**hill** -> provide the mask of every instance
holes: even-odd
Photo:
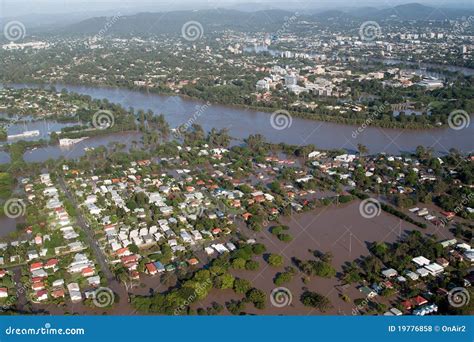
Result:
[[[190,21],[198,21],[203,27],[204,33],[217,31],[232,30],[244,32],[264,31],[271,32],[279,30],[290,17],[294,16],[294,12],[276,9],[270,9],[248,12],[231,9],[208,9],[204,10],[184,11],[174,11],[163,13],[141,13],[123,16],[112,25],[107,26],[106,34],[133,35],[173,34],[180,33],[184,24]],[[322,22],[328,21],[337,22],[337,20],[375,20],[381,23],[385,20],[438,20],[455,19],[465,16],[474,15],[474,11],[457,9],[436,8],[413,3],[382,9],[378,9],[371,7],[364,7],[347,10],[328,10],[317,13],[300,12],[299,19]],[[94,17],[69,26],[64,29],[64,33],[90,34],[92,35],[104,30],[107,22],[107,17]]]
[[[221,31],[228,29],[239,31],[275,31],[280,29],[286,18],[294,13],[281,10],[270,10],[258,11],[250,13],[235,10],[221,9],[214,10],[182,11],[176,11],[164,13],[141,13],[134,15],[120,17],[118,21],[107,30],[107,34],[163,34],[180,32],[184,24],[190,21],[197,21],[203,26],[204,32]],[[66,28],[66,33],[72,33],[95,34],[103,29],[107,19],[104,17],[97,17],[82,21]]]

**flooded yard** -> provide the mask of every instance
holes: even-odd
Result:
[[[348,204],[325,207],[283,218],[280,223],[288,226],[293,240],[288,243],[282,242],[269,232],[273,222],[260,232],[255,232],[240,224],[239,229],[243,235],[265,244],[267,252],[253,260],[259,261],[260,267],[257,271],[230,270],[235,277],[250,280],[253,286],[264,291],[268,295],[265,310],[258,310],[251,304],[246,304],[245,314],[274,315],[352,315],[355,309],[354,299],[365,297],[356,288],[355,284],[344,288],[337,277],[327,279],[315,276],[305,283],[303,274],[298,272],[289,283],[281,285],[291,291],[291,304],[281,307],[274,307],[269,299],[273,290],[278,287],[273,282],[277,274],[284,271],[287,266],[295,266],[293,258],[304,260],[315,259],[314,252],[330,253],[332,257],[332,264],[339,274],[345,263],[369,254],[368,244],[375,241],[394,242],[407,231],[420,230],[428,234],[435,234],[440,238],[451,238],[452,234],[446,229],[429,224],[427,229],[422,229],[399,219],[382,211],[379,215],[371,219],[363,218],[358,211],[360,201],[356,200]],[[110,286],[119,294],[120,302],[112,309],[89,307],[82,303],[74,304],[70,302],[62,306],[34,304],[31,306],[41,314],[60,314],[65,313],[74,314],[101,315],[105,314],[124,315],[134,314],[125,289],[114,281]],[[151,276],[142,274],[140,279],[141,285],[133,287],[129,292],[138,295],[150,295],[154,293],[162,293],[176,285],[177,278],[175,274],[167,273],[162,276],[168,280],[162,280],[160,275]],[[245,296],[237,294],[232,290],[222,290],[212,289],[207,298],[192,305],[194,309],[211,307],[214,301],[225,307],[225,303],[231,300],[241,300]],[[329,298],[334,307],[323,313],[304,306],[300,300],[301,294],[307,290],[317,292]],[[265,260],[270,252],[284,256],[284,267],[270,267]],[[342,300],[340,295],[344,293],[351,299],[347,302]],[[221,314],[231,315],[225,308]]]
[[[290,227],[288,232],[293,236],[293,240],[288,243],[281,242],[269,232],[270,224],[264,231],[256,233],[246,228],[241,228],[244,234],[265,244],[267,248],[267,253],[281,254],[285,260],[284,266],[295,266],[292,261],[294,257],[304,260],[315,259],[313,251],[330,252],[332,256],[332,264],[338,272],[342,272],[342,267],[345,263],[369,254],[368,243],[378,241],[395,242],[400,236],[409,231],[419,230],[429,234],[435,234],[440,238],[452,238],[451,233],[445,228],[437,228],[431,224],[427,229],[419,228],[383,211],[376,218],[366,219],[359,214],[359,205],[360,201],[356,200],[349,204],[322,208],[283,219],[281,223]],[[355,307],[353,300],[364,297],[353,285],[343,291],[341,282],[336,278],[327,279],[319,277],[311,277],[308,283],[303,283],[303,274],[299,273],[293,277],[292,282],[282,285],[291,291],[292,301],[290,305],[280,308],[272,306],[269,298],[273,289],[277,287],[273,282],[277,273],[284,271],[284,267],[276,268],[269,266],[262,256],[257,258],[261,268],[256,271],[232,271],[233,276],[250,280],[254,287],[264,290],[268,298],[265,310],[255,309],[252,304],[247,304],[245,312],[250,314],[279,315],[319,315],[323,313],[313,309],[305,307],[300,301],[300,295],[306,290],[314,291],[326,296],[331,300],[333,308],[323,314],[351,315]],[[206,299],[196,304],[194,308],[211,306],[212,301],[224,305],[228,300],[244,298],[230,290],[223,291],[214,289]],[[339,296],[343,292],[351,298],[351,302],[345,302]],[[225,309],[223,314],[229,314]]]

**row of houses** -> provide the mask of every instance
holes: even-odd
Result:
[[[381,275],[385,280],[379,283],[375,283],[370,286],[360,286],[359,291],[365,295],[368,299],[372,300],[376,298],[382,290],[398,288],[409,281],[409,287],[418,288],[423,286],[419,285],[429,281],[428,277],[436,278],[441,277],[450,272],[446,270],[450,265],[450,261],[442,257],[437,258],[433,261],[421,255],[412,258],[413,268],[400,271],[393,268],[386,268],[381,271]],[[383,315],[387,316],[408,314],[421,316],[438,313],[438,306],[422,295],[417,295],[401,301],[399,304],[404,310],[403,312],[393,307]],[[445,249],[448,249],[448,253],[452,255],[455,252],[468,252],[472,251],[471,247],[464,243],[459,243],[454,239],[449,240],[444,240],[438,243]],[[448,290],[441,288],[435,289],[437,293],[445,296],[448,294]],[[471,286],[472,278],[468,279],[466,278],[461,286],[467,287]],[[459,261],[457,258],[453,258],[453,263]]]
[[[122,168],[119,177],[109,178],[105,175],[98,176],[91,173],[82,172],[74,178],[69,180],[68,186],[75,190],[75,194],[84,209],[101,228],[97,233],[112,265],[120,264],[128,270],[133,278],[137,278],[140,261],[154,250],[159,250],[164,246],[169,247],[172,254],[171,260],[179,261],[178,255],[187,254],[191,250],[204,243],[209,243],[222,236],[225,226],[225,218],[214,205],[211,193],[215,191],[216,196],[238,197],[239,193],[218,192],[212,181],[205,182],[190,175],[191,170],[177,167],[164,174],[144,174],[143,169],[153,163],[147,160],[130,163],[130,167]],[[204,146],[194,151],[196,154],[218,160],[218,156],[228,153],[227,149],[209,149]],[[120,208],[137,221],[132,226],[123,219],[113,220],[106,213]],[[224,226],[217,226],[210,230],[195,227],[194,222],[203,217],[216,222],[222,222]],[[141,270],[154,275],[173,266],[154,263],[149,263]],[[132,210],[128,205],[133,197],[141,199]],[[200,261],[192,256],[185,261],[190,265],[196,265]],[[152,224],[149,223],[151,214],[161,217]],[[166,163],[182,163],[179,159],[167,158]],[[181,198],[170,206],[170,198]],[[91,205],[95,206],[92,212]]]
[[[100,286],[101,280],[96,270],[94,261],[88,256],[87,249],[80,237],[79,233],[75,227],[75,223],[66,210],[63,202],[60,198],[60,192],[48,173],[39,175],[39,186],[35,187],[33,182],[25,179],[25,190],[33,205],[39,207],[45,202],[45,210],[49,219],[43,224],[39,225],[39,230],[33,226],[27,228],[26,233],[35,235],[30,249],[26,252],[31,290],[30,297],[33,302],[40,303],[67,299],[75,303],[82,301],[83,297],[82,293],[87,289],[93,289]],[[53,250],[51,251],[51,242],[54,235],[55,241],[64,243],[52,245]],[[53,253],[55,257],[45,259]],[[81,290],[79,283],[85,287]]]

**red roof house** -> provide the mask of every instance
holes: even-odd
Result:
[[[155,275],[157,273],[157,269],[155,265],[152,263],[148,263],[144,266],[146,266],[147,272],[151,275]]]
[[[52,297],[55,298],[63,298],[65,297],[65,293],[63,289],[59,289],[52,292]]]
[[[36,270],[38,270],[42,268],[43,268],[43,263],[41,262],[36,262],[30,265],[30,272],[32,272]]]
[[[424,305],[428,303],[428,299],[427,301],[424,297],[420,296],[416,296],[416,297],[412,299],[412,302],[418,306]]]
[[[43,301],[48,299],[48,291],[46,290],[41,290],[37,292],[36,291],[36,296],[38,301]]]
[[[93,276],[95,272],[95,270],[91,267],[87,267],[82,270],[82,275],[85,277]]]
[[[59,261],[57,260],[59,259],[54,258],[52,259],[50,259],[45,263],[44,268],[46,269],[55,268],[57,265]]]

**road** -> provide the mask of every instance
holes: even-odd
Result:
[[[86,237],[90,246],[101,269],[106,278],[111,282],[115,280],[115,278],[109,267],[106,257],[103,252],[100,248],[95,238],[94,233],[88,224],[82,213],[82,212],[75,198],[71,193],[68,188],[63,178],[59,178],[59,183],[63,191],[69,200],[77,209],[76,211],[77,213],[76,220],[77,218],[77,223],[82,229],[86,233]]]
[[[129,302],[129,294],[124,285],[117,280],[109,267],[106,256],[99,246],[95,238],[95,235],[93,231],[89,226],[75,198],[69,190],[62,176],[59,180],[59,184],[65,194],[69,200],[77,209],[77,223],[86,234],[87,241],[92,250],[99,265],[104,275],[108,281],[108,287],[115,293],[119,295],[120,303],[116,304],[116,308],[114,309],[114,313],[121,314],[130,315],[134,310]]]

